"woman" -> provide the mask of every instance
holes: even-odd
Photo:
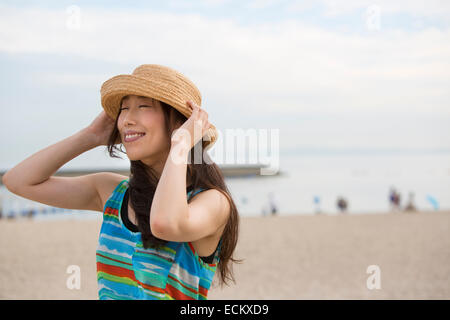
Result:
[[[240,261],[231,258],[237,243],[239,221],[238,212],[218,166],[211,161],[206,152],[197,153],[212,146],[217,136],[214,127],[208,121],[206,112],[199,107],[201,100],[199,91],[192,82],[180,73],[168,67],[157,65],[142,65],[135,69],[132,75],[119,75],[105,82],[101,89],[103,111],[90,125],[74,135],[32,155],[4,175],[3,182],[9,190],[23,197],[53,206],[71,209],[94,210],[104,212],[96,255],[99,299],[206,299],[217,267],[222,285],[229,279],[233,280],[230,263]],[[130,177],[104,172],[77,177],[56,177],[52,176],[60,167],[80,154],[97,146],[106,145],[111,157],[115,157],[116,144],[122,144],[130,161]]]

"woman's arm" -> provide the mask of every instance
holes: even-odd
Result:
[[[3,183],[7,188],[13,192],[19,190],[23,187],[35,185],[39,184],[45,181],[57,171],[61,167],[68,162],[83,153],[97,146],[96,139],[85,129],[82,130],[69,137],[35,153],[21,162],[11,169],[7,171],[3,177]]]
[[[45,181],[57,171],[62,166],[74,158],[85,152],[98,146],[107,144],[109,136],[113,130],[115,121],[107,116],[103,110],[92,122],[91,124],[73,135],[46,148],[36,153],[24,160],[14,167],[6,172],[3,178],[3,183],[10,189],[16,189],[25,186],[30,186],[39,184]]]
[[[190,101],[186,102],[188,107],[192,108],[192,112],[189,118],[184,122],[182,126],[174,131],[171,138],[171,147],[153,198],[150,217],[150,225],[152,232],[161,234],[169,229],[173,229],[179,222],[187,219],[188,213],[188,208],[186,190],[186,181],[187,165],[189,152],[203,136],[209,125],[207,118],[207,113],[198,106]]]
[[[161,176],[153,199],[150,217],[150,226],[153,234],[158,238],[169,241],[184,242],[195,241],[212,235],[222,226],[226,223],[230,212],[230,205],[226,196],[214,188],[199,193],[188,205],[186,191],[186,181],[187,160],[186,151],[183,146],[173,144]],[[179,156],[178,161],[172,160]],[[179,161],[186,158],[186,162]]]
[[[27,199],[48,205],[62,208],[98,211],[103,211],[103,205],[101,195],[99,190],[105,181],[111,180],[111,173],[105,172],[96,173],[75,177],[64,177],[52,176],[61,166],[81,154],[97,146],[106,144],[111,130],[115,121],[107,117],[103,111],[89,126],[69,137],[33,154],[8,171],[3,177],[3,183],[9,191]]]
[[[169,228],[179,224],[179,222],[186,219],[188,215],[188,207],[186,189],[187,162],[189,151],[182,142],[172,142],[171,148],[156,189],[151,207],[150,222],[151,229],[154,234],[161,234]]]
[[[186,176],[189,151],[205,134],[209,126],[206,112],[200,110],[199,106],[195,105],[192,115],[174,135],[171,139],[171,147],[153,199],[150,217],[150,226],[153,234],[162,240],[182,242],[194,241],[212,235],[219,227],[225,223],[230,211],[227,198],[220,192],[214,189],[203,191],[188,204],[186,192]]]

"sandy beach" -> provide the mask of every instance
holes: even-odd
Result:
[[[218,287],[217,276],[209,293],[209,299],[450,299],[450,211],[441,212],[395,213],[308,216],[246,217],[241,218],[240,238],[235,257],[246,260],[241,264],[234,264],[236,283],[224,288]],[[24,219],[12,220],[0,220],[0,299],[97,299],[95,253],[101,221],[88,220],[35,221]],[[70,275],[66,271],[70,265],[80,266],[81,278],[81,289],[68,289],[66,283]],[[378,266],[380,288],[367,289],[367,279],[372,275],[366,272],[370,265]]]

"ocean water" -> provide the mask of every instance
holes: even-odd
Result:
[[[409,199],[409,194],[414,193],[413,202],[418,210],[450,210],[450,154],[426,154],[406,155],[390,154],[366,155],[349,154],[345,155],[280,155],[280,176],[260,176],[232,178],[226,178],[226,182],[241,216],[258,216],[270,214],[270,201],[276,206],[278,215],[305,214],[314,214],[318,210],[325,214],[340,214],[336,204],[338,197],[346,198],[348,205],[347,214],[383,213],[390,210],[389,195],[390,188],[394,187],[401,196],[400,208],[404,208]],[[94,211],[65,210],[51,207],[22,198],[10,193],[3,185],[0,190],[3,215],[25,216],[31,210],[37,210],[33,218],[39,220],[52,219],[98,219],[102,216]]]
[[[280,171],[284,173],[279,176],[270,177],[238,178],[227,179],[227,183],[237,205],[243,215],[259,216],[269,212],[270,192],[280,215],[297,214],[314,214],[318,208],[322,213],[333,214],[339,214],[336,202],[339,196],[345,198],[348,204],[347,213],[352,214],[357,214],[387,212],[391,209],[389,199],[390,188],[394,187],[401,196],[400,207],[403,208],[409,200],[409,193],[414,193],[413,202],[418,210],[450,209],[450,154],[397,155],[399,154],[357,155],[304,155],[284,156],[280,157]],[[319,201],[314,201],[316,196]]]

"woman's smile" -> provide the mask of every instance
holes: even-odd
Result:
[[[125,137],[124,142],[129,143],[136,141],[141,138],[145,135],[145,133],[143,134],[139,134],[125,135]]]

